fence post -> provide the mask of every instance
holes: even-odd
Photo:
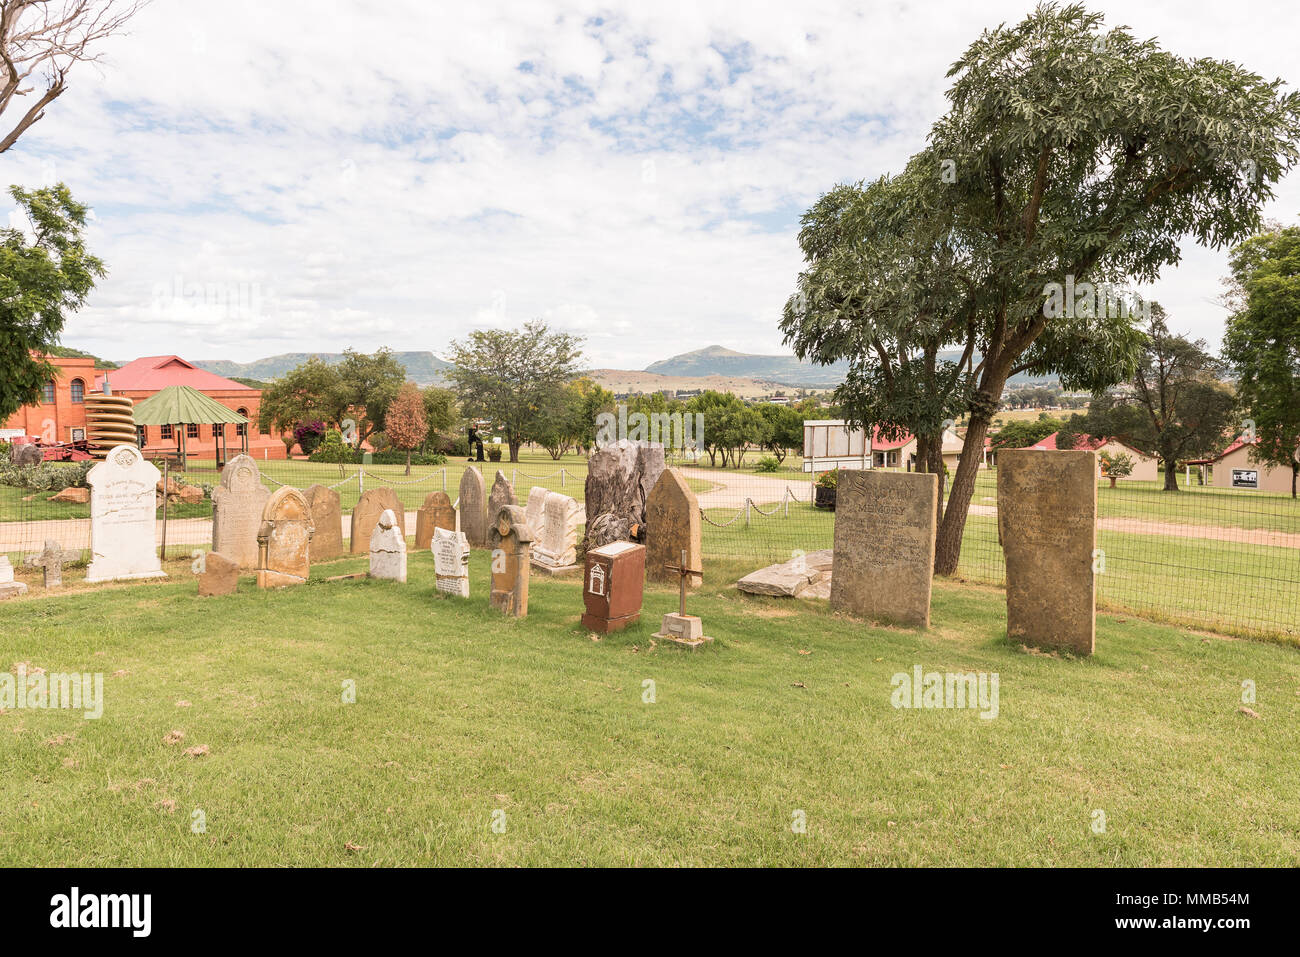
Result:
[[[357,474],[359,486],[359,495],[364,493],[364,468],[359,464]]]
[[[447,471],[445,466],[441,471],[442,483],[442,489],[445,494],[447,487]]]
[[[562,465],[560,472],[560,483],[562,488],[566,487],[565,486],[565,469]]]
[[[750,524],[750,507],[753,500],[747,497],[744,505],[745,513],[745,524],[748,528]]]
[[[162,523],[162,535],[160,560],[165,561],[167,537],[168,501],[169,473],[169,460],[164,457],[163,484],[163,495],[162,510],[163,514]]]
[[[517,483],[518,469],[516,468],[512,470],[512,486],[517,487]]]

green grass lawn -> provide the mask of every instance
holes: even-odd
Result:
[[[0,663],[105,673],[105,715],[96,722],[67,712],[12,710],[0,715],[0,746],[8,772],[0,785],[0,865],[705,865],[1293,865],[1300,852],[1300,654],[1294,648],[1210,637],[1130,619],[1100,617],[1096,656],[1076,661],[1029,654],[1005,641],[1003,596],[993,590],[938,582],[929,633],[880,627],[832,614],[825,603],[749,598],[726,586],[748,567],[710,565],[707,586],[690,601],[716,643],[694,654],[650,643],[657,618],[677,603],[673,588],[650,589],[640,625],[597,642],[579,628],[579,584],[533,578],[529,618],[509,621],[486,608],[487,553],[473,553],[471,600],[437,597],[429,555],[410,555],[410,584],[318,579],[364,567],[358,559],[319,566],[307,587],[261,593],[245,578],[237,596],[199,600],[187,565],[172,562],[167,583],[87,588],[0,604]],[[894,709],[890,678],[919,664],[927,671],[985,671],[999,674],[999,716],[985,721],[975,711]],[[1241,713],[1241,684],[1255,681],[1257,719]],[[206,832],[191,834],[193,811],[205,814]],[[355,681],[356,704],[342,703],[341,687]],[[790,829],[796,810],[806,814],[807,834]],[[1092,833],[1095,810],[1106,813],[1106,833]],[[504,834],[489,827],[497,810],[505,813]],[[646,681],[654,681],[655,703],[642,700]]]

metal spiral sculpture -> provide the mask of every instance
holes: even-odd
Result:
[[[124,444],[137,445],[138,437],[133,414],[133,402],[130,397],[92,393],[85,396],[87,427],[87,441],[90,453],[94,458],[103,459],[109,450],[118,445]]]

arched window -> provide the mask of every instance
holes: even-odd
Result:
[[[236,425],[236,435],[241,437],[246,435],[248,426],[247,423],[241,423]],[[236,413],[248,419],[249,415],[247,408],[238,408]]]
[[[47,380],[42,387],[42,400],[44,404],[55,404],[55,384],[53,380]]]
[[[85,385],[84,381],[79,378],[73,378],[70,384],[70,393],[72,403],[83,403],[84,399]]]

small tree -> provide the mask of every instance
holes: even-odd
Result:
[[[426,440],[427,430],[424,396],[414,383],[407,382],[401,386],[396,396],[389,405],[384,422],[385,437],[393,447],[406,452],[406,462],[405,475],[410,476],[412,452]]]
[[[1132,474],[1135,466],[1133,458],[1122,452],[1112,454],[1103,450],[1099,455],[1103,475],[1109,479],[1111,488],[1115,488],[1118,479],[1125,478]]]
[[[458,415],[455,394],[452,390],[435,386],[428,386],[423,391],[424,412],[427,430],[423,445],[425,451],[436,450],[440,435],[451,432],[455,427]]]
[[[339,422],[345,405],[341,398],[341,386],[336,369],[315,356],[276,380],[263,390],[258,409],[259,425],[262,432],[282,435],[294,429],[299,423],[308,421]]]

